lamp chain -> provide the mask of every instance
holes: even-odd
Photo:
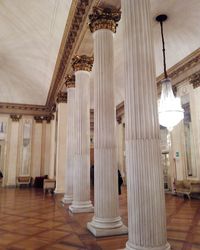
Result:
[[[165,44],[163,30],[163,21],[160,21],[161,30],[162,44],[163,58],[164,73],[165,79],[168,78],[166,67],[166,63],[165,48]]]

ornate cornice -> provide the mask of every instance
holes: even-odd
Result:
[[[90,21],[89,26],[90,30],[92,33],[100,29],[108,29],[115,33],[119,21],[121,17],[121,11],[117,10],[119,9],[110,8],[106,8],[94,7],[93,9],[93,13],[89,15],[89,19]]]
[[[195,73],[190,76],[189,81],[191,85],[192,83],[193,87],[194,88],[200,87],[200,71],[199,71]]]
[[[13,114],[30,115],[45,115],[49,114],[49,110],[48,107],[40,105],[21,104],[10,103],[0,103],[0,114]]]
[[[95,58],[84,55],[80,55],[82,56],[75,55],[77,56],[73,57],[72,62],[72,67],[74,71],[81,71],[79,70],[87,71],[91,71],[92,69],[94,59]]]
[[[74,53],[74,51],[80,39],[87,30],[87,18],[90,11],[93,6],[99,3],[100,0],[72,0],[72,6],[70,12],[71,14],[67,21],[67,25],[65,29],[63,38],[58,58],[56,63],[56,67],[53,76],[52,81],[47,100],[46,105],[51,106],[55,100],[57,94],[61,88],[61,87],[64,82],[64,78],[67,73],[67,69],[68,69]]]
[[[57,96],[57,101],[56,99],[57,103],[67,103],[67,92],[62,92],[60,91]]]
[[[200,49],[198,49],[192,53],[188,56],[186,57],[178,63],[173,66],[169,69],[168,68],[167,74],[168,72],[168,77],[172,79],[172,80],[177,78],[185,73],[199,65],[200,65]],[[161,75],[157,77],[157,85],[159,85],[161,84],[161,80],[164,79],[164,74],[161,74]],[[187,75],[183,80],[182,78],[182,81],[190,78],[191,76],[191,74]]]
[[[13,122],[18,122],[22,117],[22,115],[16,114],[10,114],[10,118],[11,118]]]
[[[65,84],[67,88],[74,88],[75,86],[75,75],[67,75],[65,78]]]

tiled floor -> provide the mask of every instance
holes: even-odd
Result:
[[[23,189],[0,189],[0,250],[5,249],[9,250],[36,249],[57,250],[61,249],[72,250],[111,250],[124,248],[128,236],[106,237],[97,239],[90,234],[86,228],[86,222],[91,220],[93,214],[91,213],[74,215],[68,212],[66,205],[64,208],[60,202],[61,197],[59,194],[55,197],[48,195],[43,198],[43,191],[25,188]],[[168,239],[173,249],[194,250],[200,250],[200,200],[185,200],[182,198],[166,195],[167,213],[167,219]],[[126,190],[124,187],[123,193],[120,197],[120,212],[125,224],[127,224]]]

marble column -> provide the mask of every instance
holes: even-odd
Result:
[[[43,120],[43,116],[34,116],[33,131],[32,146],[31,165],[31,177],[35,178],[36,177],[41,175],[42,159],[42,134]]]
[[[50,139],[50,160],[49,169],[49,173],[48,175],[50,179],[54,179],[55,175],[55,157],[56,151],[55,153],[56,145],[55,140],[56,124],[55,114],[53,114],[52,117],[50,124],[51,128],[50,126],[50,134],[51,132]]]
[[[117,160],[116,151],[115,124],[115,114],[113,68],[114,63],[113,56],[113,34],[116,30],[117,23],[120,19],[120,12],[116,10],[95,8],[93,13],[90,17],[90,29],[93,33],[94,43],[94,110],[94,181],[95,195],[94,193],[95,214],[91,222],[87,224],[88,229],[97,237],[104,236],[124,234],[127,234],[127,229],[123,224],[120,216],[119,215],[118,192]]]
[[[161,156],[157,107],[157,94],[154,55],[151,22],[153,21],[150,9],[150,0],[122,0],[123,30],[124,44],[123,42],[124,49],[123,53],[125,57],[125,130],[126,155],[127,177],[128,203],[128,221],[129,237],[126,246],[127,250],[142,250],[152,249],[159,250],[170,249],[170,245],[167,243],[166,232],[166,225],[165,202],[163,176],[163,171],[161,165]]]
[[[7,181],[6,185],[9,186],[14,186],[16,185],[17,169],[18,156],[19,152],[18,153],[19,147],[19,122],[22,116],[20,115],[14,115],[14,114],[10,116],[11,118],[11,123],[10,136],[8,154],[8,161],[7,168],[8,166],[7,175]]]
[[[67,160],[65,170],[65,193],[63,199],[63,203],[68,204],[72,203],[73,197],[73,181],[74,161],[74,155],[75,157],[74,149],[74,145],[76,136],[74,132],[75,120],[74,122],[75,108],[75,76],[73,75],[67,75],[65,84],[66,84],[68,96],[67,115],[68,113],[67,126],[67,153],[66,151],[67,156]]]
[[[54,192],[57,193],[64,193],[65,179],[66,158],[66,153],[67,147],[66,149],[66,144],[67,136],[66,138],[67,132],[67,93],[65,92],[60,92],[58,93],[57,102],[57,106],[58,110],[57,117],[57,127],[56,131],[57,135],[56,146],[56,188]]]
[[[74,130],[76,140],[75,143],[74,173],[73,184],[73,200],[72,204],[69,208],[71,212],[75,213],[88,212],[93,212],[94,210],[92,204],[90,200],[90,72],[92,68],[93,58],[85,56],[75,56],[72,62],[72,66],[75,72],[75,82],[76,86],[75,91],[75,132]]]

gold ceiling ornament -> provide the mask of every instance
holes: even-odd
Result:
[[[91,32],[93,33],[98,30],[101,29],[108,29],[115,33],[116,33],[116,29],[118,25],[118,23],[121,18],[121,11],[117,9],[111,8],[106,8],[94,7],[93,9],[93,13],[89,15],[89,21],[90,19],[89,27]]]
[[[13,122],[18,122],[22,117],[22,115],[18,114],[10,114],[10,118],[11,118]]]
[[[75,75],[70,75],[68,74],[65,78],[65,84],[67,88],[74,88],[75,86]]]
[[[56,98],[57,103],[67,103],[67,92],[64,92],[60,91],[57,96],[57,100]]]
[[[191,85],[192,83],[193,87],[194,88],[200,87],[200,71],[199,71],[195,73],[190,76],[189,81]]]
[[[85,71],[89,71],[89,73],[92,69],[94,59],[93,57],[85,56],[87,55],[83,55],[79,56],[77,55],[73,57],[72,62],[72,66],[74,71],[78,71],[82,70]]]

